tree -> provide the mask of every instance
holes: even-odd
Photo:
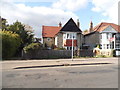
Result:
[[[2,30],[8,30],[8,26],[10,25],[7,24],[7,20],[4,18],[0,18],[2,23],[1,27],[2,25]]]
[[[2,58],[4,59],[5,58],[9,58],[15,55],[17,51],[20,46],[21,42],[21,40],[18,34],[14,33],[10,31],[8,31],[2,30],[4,31],[0,31],[0,35],[2,36]]]
[[[83,31],[83,33],[84,35],[89,33],[89,29],[88,31],[87,29]]]
[[[21,43],[18,53],[21,54],[23,48],[27,45],[33,42],[33,37],[34,35],[32,31],[30,30],[25,30],[25,24],[24,26],[21,22],[16,21],[16,22],[12,24],[14,25],[10,25],[8,29],[13,32],[18,34],[20,37],[22,41],[21,42]]]

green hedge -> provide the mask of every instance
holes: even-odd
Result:
[[[28,45],[23,48],[24,52],[27,53],[35,50],[42,49],[42,45],[39,43],[32,43]]]
[[[20,46],[21,42],[21,40],[18,34],[14,33],[10,31],[0,31],[0,35],[2,36],[2,58],[4,59],[13,57],[16,53],[16,52]]]

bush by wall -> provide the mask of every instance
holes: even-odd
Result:
[[[16,52],[20,46],[21,42],[21,40],[18,34],[14,33],[10,31],[0,31],[0,35],[2,36],[2,58],[4,59],[12,57],[16,54]]]
[[[24,52],[27,53],[31,52],[36,50],[43,49],[42,45],[39,43],[32,43],[28,45],[23,48]]]

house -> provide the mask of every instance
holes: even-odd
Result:
[[[43,26],[42,29],[43,40],[43,44],[48,46],[51,47],[53,46],[51,45],[55,45],[57,47],[61,48],[65,48],[67,50],[71,50],[72,48],[72,41],[73,39],[74,50],[76,50],[80,48],[82,44],[82,32],[79,27],[79,20],[77,21],[77,25],[72,18],[62,27],[62,25],[60,22],[58,27],[54,26]]]
[[[73,49],[76,50],[80,49],[80,48],[82,45],[82,37],[83,37],[81,29],[79,27],[79,20],[77,20],[77,25],[72,18],[61,28],[61,29],[55,37],[55,44],[57,47],[64,48],[67,50],[71,50],[72,48],[72,39],[73,41],[73,47],[74,45]]]
[[[59,26],[42,26],[42,30],[43,44],[44,46],[50,48],[54,45],[55,45],[55,35],[59,32],[62,27],[61,23],[59,23]]]
[[[93,28],[93,24],[91,21],[90,26],[89,33],[85,35],[84,36],[84,46],[86,46],[90,49],[92,49],[96,47],[98,45],[100,45],[100,49],[103,50],[111,50],[120,49],[120,28],[119,30],[120,26],[112,23],[109,23],[103,22],[99,24]]]

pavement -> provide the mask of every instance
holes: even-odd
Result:
[[[0,68],[0,69],[5,70],[21,69],[29,69],[38,68],[42,68],[49,67],[47,68],[52,67],[59,67],[63,66],[61,67],[70,66],[79,66],[77,65],[82,66],[95,65],[110,64],[118,64],[118,60],[117,59],[119,58],[114,57],[112,58],[77,58],[73,59],[73,62],[72,59],[52,59],[46,60],[48,59],[44,60],[16,60],[8,61],[4,61],[0,62],[2,63],[2,68]]]

